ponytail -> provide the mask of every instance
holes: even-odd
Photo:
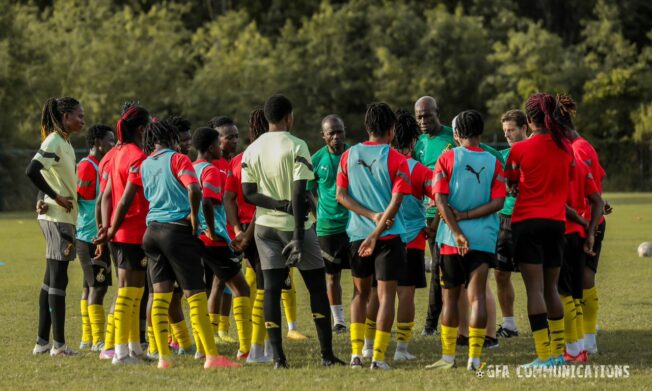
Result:
[[[529,97],[526,103],[526,112],[531,121],[544,127],[549,131],[553,140],[558,147],[563,150],[568,152],[569,148],[566,144],[569,140],[568,132],[561,113],[556,99],[549,94],[543,93],[538,93]]]
[[[76,99],[69,97],[63,97],[61,98],[49,98],[45,103],[42,110],[41,119],[41,137],[43,141],[51,133],[55,132],[62,136],[66,140],[70,133],[64,128],[63,121],[63,115],[72,111],[77,108],[80,104]]]
[[[134,141],[135,132],[138,127],[147,125],[150,121],[149,112],[144,108],[128,102],[123,109],[123,113],[121,117],[117,122],[116,129],[119,142],[126,144]]]

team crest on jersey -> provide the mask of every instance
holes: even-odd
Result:
[[[96,276],[96,281],[100,283],[103,283],[106,279],[105,273],[104,275],[105,269],[103,268],[101,268]]]
[[[147,266],[147,262],[148,262],[147,258],[143,258],[140,263],[141,263],[142,268],[143,267],[146,267]]]
[[[443,149],[442,153],[448,151],[452,149],[452,144],[448,143],[450,144],[447,144],[445,148]]]

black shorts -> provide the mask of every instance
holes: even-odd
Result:
[[[220,281],[226,282],[230,280],[241,271],[241,258],[237,257],[231,249],[228,246],[218,247],[205,246],[202,258],[205,267],[210,268],[213,275],[217,276]]]
[[[425,265],[425,252],[422,250],[411,248],[407,248],[406,253],[406,266],[401,271],[398,281],[398,286],[415,286],[415,288],[424,288],[428,285],[426,284]]]
[[[121,243],[117,242],[112,242],[111,247],[112,255],[113,253],[118,268],[122,269],[138,271],[147,271],[147,258],[143,249],[142,245],[138,244]]]
[[[143,239],[143,247],[149,259],[148,272],[153,284],[168,281],[177,281],[182,290],[205,290],[204,271],[201,260],[201,255],[203,251],[203,244],[193,233],[190,225],[185,223],[164,223],[152,222],[148,226]]]
[[[452,289],[463,285],[467,287],[471,277],[472,272],[485,262],[491,268],[495,267],[495,254],[487,252],[470,250],[464,257],[458,254],[446,255],[441,255],[439,264],[440,282],[441,286],[446,289]]]
[[[606,220],[603,220],[603,222],[599,224],[597,231],[597,236],[596,234],[593,250],[596,255],[586,255],[586,267],[590,269],[595,273],[597,273],[599,259],[601,251],[602,244],[605,234],[606,224]]]
[[[319,236],[318,239],[321,249],[321,253],[324,260],[326,273],[331,275],[339,273],[344,269],[350,269],[351,249],[351,245],[347,234],[344,233],[325,236]]]
[[[499,214],[500,228],[497,241],[496,256],[496,269],[500,271],[509,272],[518,272],[518,265],[514,262],[513,251],[512,231],[511,226],[511,216]]]
[[[358,254],[358,250],[363,240],[355,241],[351,243],[351,266],[352,276],[356,278],[366,278],[372,276],[381,281],[398,281],[401,270],[406,267],[406,253],[405,246],[399,236],[395,238],[377,241],[375,248],[371,256],[362,258]]]
[[[558,285],[558,290],[560,294],[567,296],[571,296],[575,299],[582,299],[583,295],[583,279],[585,260],[584,245],[585,239],[576,233],[565,235],[564,257],[559,276]]]
[[[95,260],[95,255],[96,245],[82,240],[76,240],[77,255],[80,261],[84,277],[83,284],[83,288],[100,288],[112,286],[111,262],[109,253],[105,251],[102,256],[101,259]]]
[[[563,221],[559,221],[547,219],[530,219],[512,223],[512,231],[514,247],[514,259],[516,263],[542,264],[544,268],[555,267],[560,267],[562,263],[563,255],[565,225]]]

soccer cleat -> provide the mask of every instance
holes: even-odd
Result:
[[[499,348],[499,342],[497,338],[493,338],[488,336],[485,336],[484,343],[484,348],[489,349]]]
[[[259,356],[253,356],[250,353],[246,359],[246,363],[249,364],[268,363],[273,361],[273,356],[264,354]]]
[[[196,352],[196,347],[193,345],[191,345],[191,347],[187,349],[181,348],[178,349],[177,352],[178,355],[186,355],[193,356]]]
[[[394,356],[394,361],[397,362],[407,361],[416,359],[416,356],[409,353],[410,352],[404,351],[400,351],[396,350]]]
[[[80,350],[84,350],[91,349],[92,347],[92,342],[85,342],[81,341],[80,344],[79,348]]]
[[[91,348],[91,351],[94,352],[101,352],[104,348],[105,344],[103,341],[99,341],[96,345],[95,343]]]
[[[169,369],[173,367],[175,363],[173,362],[175,361],[170,358],[168,358],[160,357],[158,361],[157,368],[160,369]]]
[[[289,330],[287,336],[288,339],[297,341],[306,340],[309,338],[297,330]]]
[[[112,365],[133,365],[140,364],[143,362],[140,358],[128,355],[122,358],[118,358],[118,356],[114,354],[112,361]]]
[[[159,353],[157,352],[149,352],[149,350],[146,354],[146,359],[149,361],[158,361],[159,359]]]
[[[456,342],[456,345],[459,347],[464,347],[469,345],[469,338],[468,336],[458,335]]]
[[[438,334],[437,330],[434,328],[429,327],[425,327],[422,332],[421,335],[422,336],[434,336]]]
[[[170,339],[168,342],[168,345],[170,349],[174,351],[178,351],[180,347],[178,342],[176,342]]]
[[[333,327],[333,332],[337,334],[345,334],[347,331],[347,329],[345,325],[339,324],[335,324]]]
[[[115,354],[115,350],[113,349],[110,349],[106,350],[102,350],[99,355],[99,359],[102,360],[111,360],[114,358]]]
[[[331,355],[323,356],[322,359],[322,364],[324,367],[341,366],[346,365],[346,363],[338,358],[333,354],[329,354]]]
[[[361,369],[363,366],[362,362],[362,358],[361,356],[353,355],[350,364],[351,369]]]
[[[585,344],[586,352],[592,355],[598,354],[598,350],[597,345],[587,346]]]
[[[286,359],[284,358],[274,359],[274,369],[289,369],[289,367]]]
[[[372,361],[370,368],[372,370],[389,370],[392,368],[384,361]]]
[[[529,363],[525,364],[523,364],[519,367],[525,368],[532,367],[550,367],[554,366],[554,363],[552,358],[551,358],[547,360],[543,361],[538,358],[533,361]]]
[[[513,330],[506,328],[501,325],[500,324],[499,328],[496,333],[497,337],[510,338],[519,336],[519,334],[517,330]]]
[[[203,367],[206,369],[219,368],[235,368],[242,367],[242,364],[232,361],[225,356],[221,355],[215,356],[207,357]]]
[[[562,366],[567,365],[566,360],[565,360],[563,355],[558,355],[560,356],[554,357],[552,358],[553,366]]]
[[[236,355],[236,359],[239,360],[246,360],[249,356],[250,352],[242,352],[239,350],[238,350]]]
[[[468,363],[467,364],[467,370],[470,371],[476,372],[481,369],[479,368],[483,365],[477,366],[476,366],[472,359],[469,359]]]
[[[588,353],[585,351],[581,351],[577,356],[573,356],[568,353],[569,352],[564,352],[563,359],[568,363],[586,363],[588,360]]]
[[[37,343],[33,349],[32,354],[34,355],[38,355],[47,353],[51,350],[52,346],[51,344],[41,345]]]
[[[441,359],[436,362],[432,364],[426,366],[425,369],[443,370],[447,370],[451,369],[456,368],[456,362],[454,361],[450,362],[443,359]]]
[[[73,356],[77,356],[79,353],[72,350],[67,347],[67,345],[63,345],[62,347],[56,348],[53,346],[50,351],[50,356],[52,357],[59,356],[66,357]]]
[[[201,360],[206,358],[206,355],[204,353],[197,351],[194,356],[194,359],[197,360]]]
[[[363,348],[363,358],[367,359],[371,359],[373,356],[373,347],[369,348]]]

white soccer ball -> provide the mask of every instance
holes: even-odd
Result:
[[[638,249],[638,253],[639,257],[652,257],[652,242],[644,242],[639,245]]]

